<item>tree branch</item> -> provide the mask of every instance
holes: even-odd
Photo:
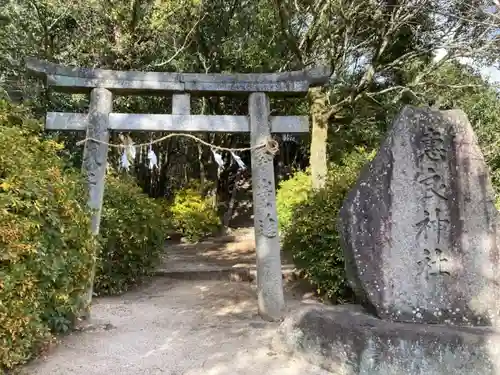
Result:
[[[160,63],[153,65],[156,67],[161,67],[169,64],[170,63],[181,53],[189,46],[192,41],[191,36],[197,27],[200,22],[206,17],[206,14],[205,14],[197,20],[193,26],[189,31],[186,36],[182,45],[171,57],[164,61]]]
[[[277,10],[280,26],[280,30],[282,34],[285,38],[290,49],[295,55],[302,67],[304,66],[304,62],[302,54],[298,47],[297,41],[290,35],[287,25],[289,20],[289,17],[284,7],[283,8],[282,0],[274,0],[276,12]]]

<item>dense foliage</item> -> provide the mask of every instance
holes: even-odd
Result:
[[[220,219],[215,208],[212,200],[208,196],[204,196],[200,190],[199,186],[192,186],[179,190],[176,194],[173,202],[169,210],[173,226],[178,233],[182,234],[184,238],[191,242],[196,242],[207,236],[217,233],[220,228]]]
[[[4,101],[0,101],[0,258],[0,367],[10,367],[24,362],[49,339],[51,332],[64,332],[68,330],[82,305],[81,296],[88,286],[93,256],[94,241],[89,230],[89,219],[85,204],[82,186],[78,175],[67,169],[58,154],[63,145],[50,140],[39,139],[40,124],[29,119],[28,114],[20,108],[12,107]]]
[[[310,198],[312,188],[310,170],[304,171],[296,171],[291,178],[280,183],[277,192],[277,202],[278,221],[280,229],[280,232],[285,233],[290,226],[293,225],[296,214],[295,211],[298,207]]]
[[[337,216],[345,196],[357,178],[360,170],[374,155],[361,148],[347,155],[338,163],[330,165],[327,182],[324,188],[318,191],[303,187],[311,186],[310,175],[300,172],[286,183],[281,185],[278,195],[278,212],[279,218],[283,223],[282,230],[284,251],[291,254],[295,264],[304,271],[305,276],[316,288],[318,293],[333,301],[338,302],[351,298],[351,292],[346,283],[343,255],[337,230]],[[286,202],[287,197],[298,193],[299,199]]]
[[[164,249],[165,238],[169,228],[164,209],[141,191],[133,179],[122,176],[108,175],[106,185],[99,240],[94,239],[90,232],[89,212],[86,208],[86,195],[79,171],[72,168],[61,154],[63,145],[52,140],[44,140],[41,136],[41,125],[24,109],[0,100],[0,249],[0,368],[9,368],[27,361],[49,341],[54,333],[66,332],[74,325],[75,319],[84,308],[84,296],[88,289],[95,251],[98,256],[94,289],[97,293],[116,294],[138,284],[153,272]]]
[[[237,1],[203,0],[152,0],[79,1],[69,5],[64,0],[4,0],[0,17],[0,92],[16,100],[30,100],[41,114],[48,104],[39,81],[27,77],[24,71],[25,56],[33,56],[65,64],[114,69],[209,73],[226,72],[253,72],[297,70],[312,66],[324,65],[332,69],[331,79],[320,93],[318,105],[310,108],[313,130],[324,125],[325,131],[311,132],[314,142],[302,141],[297,156],[291,144],[282,144],[277,165],[296,164],[297,159],[312,158],[311,168],[322,172],[333,148],[336,157],[342,157],[344,139],[357,144],[374,143],[391,117],[392,109],[402,103],[428,104],[425,92],[437,89],[436,82],[442,90],[463,95],[463,90],[446,78],[436,80],[436,72],[446,63],[467,60],[473,64],[498,62],[499,28],[500,19],[488,0],[459,0],[451,2],[431,0],[273,0]],[[158,173],[150,174],[144,165],[137,165],[134,172],[147,192],[158,197],[168,195],[191,179],[205,176],[215,181],[217,173],[209,152],[189,140],[173,138],[155,146],[163,165]],[[211,97],[192,99],[192,113],[246,115],[248,111],[246,98]],[[120,96],[114,100],[114,110],[119,112],[166,113],[172,108],[169,97]],[[67,95],[51,93],[50,106],[57,110],[86,111],[88,102],[83,95]],[[276,114],[308,114],[305,99],[272,98],[271,107]],[[205,139],[223,146],[244,147],[249,144],[246,135],[208,134]],[[326,153],[327,135],[342,147],[330,147]],[[152,135],[145,133],[132,135],[146,142]],[[117,159],[116,151],[111,149],[112,161]]]
[[[125,176],[107,175],[106,184],[100,230],[100,242],[101,246],[98,259],[94,291],[99,294],[114,294],[121,293],[138,284],[146,277],[151,276],[158,265],[164,250],[165,242],[169,227],[163,207],[143,193],[132,178]]]

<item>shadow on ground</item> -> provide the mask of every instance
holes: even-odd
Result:
[[[172,272],[189,272],[217,270],[225,270],[235,268],[242,268],[255,269],[256,258],[254,232],[253,228],[239,228],[229,235],[217,238],[208,239],[202,242],[194,244],[182,243],[167,243],[165,254],[159,267],[159,271],[163,274],[168,274]],[[283,251],[281,257],[283,266],[289,268],[294,268],[289,258]]]
[[[257,303],[254,287],[247,283],[235,283],[219,281],[178,281],[160,277],[143,289],[134,291],[119,297],[97,299],[93,309],[93,321],[98,328],[70,335],[44,359],[37,360],[26,368],[26,374],[37,375],[73,374],[77,375],[118,374],[226,375],[241,374],[297,375],[306,373],[312,375],[327,375],[325,371],[303,361],[276,353],[270,349],[271,339],[275,334],[278,323],[263,322],[257,314]],[[304,300],[302,291],[288,289],[287,294],[288,308],[293,308],[302,303],[316,303]]]

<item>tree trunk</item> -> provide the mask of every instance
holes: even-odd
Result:
[[[228,204],[227,210],[224,216],[223,223],[224,229],[227,229],[229,227],[232,217],[236,199],[236,195],[238,190],[238,185],[242,174],[240,170],[238,170],[234,179],[233,188],[231,192]]]
[[[327,149],[328,127],[327,120],[325,116],[325,112],[327,100],[327,94],[319,87],[310,89],[308,96],[310,107],[310,114],[312,125],[312,130],[310,152],[310,161],[312,181],[312,186],[314,190],[322,189],[325,186],[327,174]]]
[[[203,149],[202,145],[198,142],[198,155],[199,171],[200,183],[201,191],[204,192],[206,188],[206,175],[205,166],[203,158]],[[204,138],[202,135],[200,138]]]

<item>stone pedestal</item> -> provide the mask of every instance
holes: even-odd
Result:
[[[304,307],[286,318],[280,327],[274,343],[274,349],[305,358],[309,361],[337,375],[500,375],[500,334],[489,327],[454,327],[439,325],[387,322],[364,313],[359,306],[343,306],[329,307],[312,305]]]

